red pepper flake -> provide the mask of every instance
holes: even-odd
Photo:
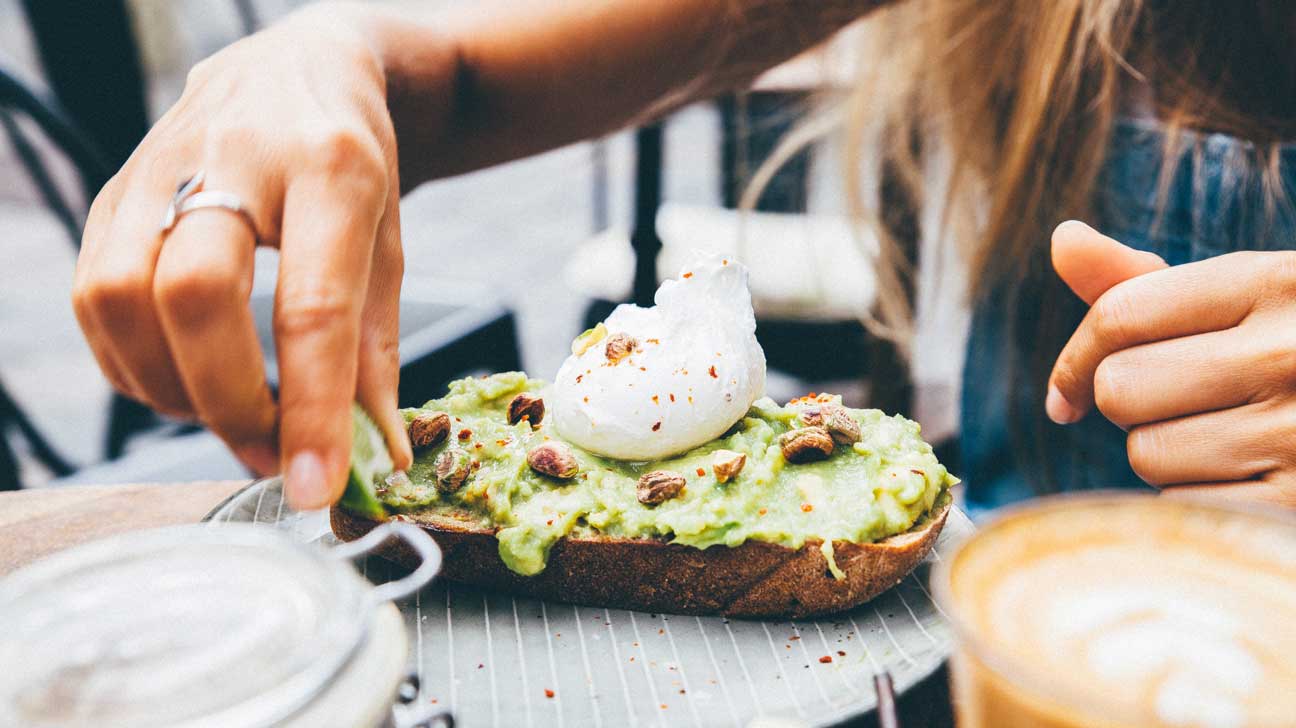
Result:
[[[796,641],[800,639],[800,635],[795,635],[788,638],[791,641]]]
[[[640,366],[639,369],[641,371],[646,371],[646,367]]]
[[[831,655],[825,655],[819,658],[819,662],[825,664],[833,662],[833,659]]]
[[[705,476],[705,469],[699,466],[696,470],[697,476],[701,477]]]
[[[669,393],[669,399],[671,403],[675,402],[675,396],[673,393]]]
[[[576,378],[576,383],[581,383],[584,375],[582,374],[578,374]]]
[[[480,449],[484,448],[483,443],[477,442],[479,443],[475,443],[474,448],[476,449]]]
[[[551,526],[553,525],[553,519],[548,519],[546,523],[546,525]]]
[[[718,378],[718,373],[717,375],[716,369],[714,365],[709,368],[709,375],[713,378]]]
[[[481,462],[477,460],[473,460],[470,466],[474,469],[479,469],[481,466]]]
[[[693,272],[686,272],[681,276],[686,279],[693,277]]]
[[[458,432],[457,438],[462,441],[468,439],[472,436],[472,432],[469,428],[465,428]]]
[[[555,694],[554,690],[546,688],[544,692],[546,698],[554,698]]]
[[[662,423],[661,421],[657,421],[652,427],[652,431],[656,432],[660,430]]]
[[[910,469],[911,473],[919,475],[925,477],[925,472],[921,470],[917,469]]]
[[[760,508],[758,512],[758,515],[762,516],[766,515],[768,509],[764,508]]]
[[[802,503],[800,507],[803,512],[812,512],[813,508],[812,504],[808,503]]]
[[[844,651],[839,650],[838,652],[837,650],[837,655],[842,657],[846,656],[846,652]]]
[[[477,669],[481,669],[485,666],[481,663],[480,662],[477,666]]]
[[[659,399],[658,395],[652,395],[651,398],[654,404],[659,404]]]

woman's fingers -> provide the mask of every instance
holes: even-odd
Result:
[[[1152,253],[1132,248],[1102,234],[1078,220],[1069,220],[1058,225],[1052,234],[1051,257],[1054,269],[1071,290],[1087,304],[1092,305],[1102,294],[1115,285],[1137,276],[1168,267],[1163,259]]]
[[[130,386],[111,349],[110,342],[99,323],[98,313],[88,292],[90,288],[92,261],[97,252],[98,245],[106,237],[116,210],[119,184],[115,177],[103,187],[90,206],[74,275],[71,298],[74,312],[88,344],[106,378],[115,390],[128,396],[132,394]]]
[[[261,475],[277,471],[278,463],[276,443],[276,407],[267,383],[263,358],[248,301],[251,292],[256,234],[238,214],[218,209],[198,209],[185,214],[168,234],[157,260],[153,292],[173,360],[199,418],[218,434],[246,464]],[[254,211],[276,209],[277,203],[252,180],[208,170],[205,188],[235,193]]]
[[[160,221],[173,189],[170,184],[149,177],[125,190],[110,224],[96,227],[84,264],[79,264],[78,282],[74,287],[74,307],[78,310],[96,348],[109,363],[109,375],[121,378],[127,394],[165,413],[180,416],[192,416],[193,409],[171,357],[156,310],[152,289],[154,269],[162,242]]]
[[[357,400],[372,417],[384,433],[388,448],[397,469],[406,470],[412,462],[412,451],[404,421],[398,411],[398,392],[400,365],[398,346],[399,340],[400,289],[403,276],[403,255],[400,237],[399,184],[392,180],[386,212],[378,226],[370,279],[362,316],[357,379]]]
[[[1244,255],[1233,254],[1212,259],[1148,273],[1116,285],[1098,298],[1057,359],[1050,380],[1046,408],[1051,418],[1063,424],[1079,419],[1094,405],[1094,374],[1099,364],[1111,354],[1136,345],[1234,327],[1251,311],[1257,292],[1258,272],[1253,260]]]
[[[1296,458],[1296,406],[1285,404],[1260,403],[1139,426],[1130,430],[1127,442],[1127,452],[1132,469],[1140,478],[1155,486],[1196,483],[1252,480],[1283,467]]]
[[[1238,327],[1131,347],[1111,354],[1098,365],[1094,377],[1094,395],[1097,408],[1112,422],[1126,429],[1136,425],[1160,421],[1191,414],[1232,408],[1250,402],[1272,385],[1286,380],[1289,375],[1280,365],[1287,358],[1274,348],[1280,343],[1265,337],[1257,337]]]
[[[285,491],[291,504],[298,509],[326,507],[340,495],[345,484],[352,437],[351,404],[357,392],[356,380],[361,314],[365,299],[376,232],[387,202],[387,171],[380,152],[350,134],[325,139],[312,161],[313,169],[291,180],[285,197],[280,268],[275,310],[275,328],[280,380],[280,444],[286,476]]]

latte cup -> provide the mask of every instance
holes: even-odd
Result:
[[[1230,509],[1170,497],[1104,493],[1057,496],[1005,511],[938,564],[933,573],[934,596],[954,626],[959,644],[951,663],[955,711],[960,728],[1273,728],[1296,725],[1296,520],[1278,511]]]

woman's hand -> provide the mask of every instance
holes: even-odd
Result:
[[[1128,432],[1127,450],[1132,469],[1150,484],[1178,492],[1273,502],[1296,507],[1296,324],[1296,252],[1241,252],[1171,268],[1154,255],[1129,248],[1075,221],[1061,224],[1053,234],[1053,261],[1057,272],[1092,308],[1057,359],[1051,378],[1045,407],[1051,419],[1062,424],[1078,420],[1093,406]]]
[[[169,415],[200,419],[225,440],[244,463],[263,474],[284,468],[290,502],[298,508],[326,506],[340,495],[346,479],[351,439],[350,402],[358,399],[381,425],[398,467],[407,467],[412,455],[396,405],[398,371],[398,305],[402,271],[396,143],[387,107],[384,67],[355,17],[335,9],[301,12],[284,23],[228,47],[192,69],[181,99],[165,114],[92,204],[75,277],[73,299],[76,314],[101,367],[116,389]],[[248,302],[256,241],[281,250],[274,323],[280,385],[278,406],[271,395]],[[201,170],[205,173],[204,189],[235,193],[253,215],[255,231],[237,213],[202,208],[183,215],[168,234],[161,233],[161,219],[178,184]]]

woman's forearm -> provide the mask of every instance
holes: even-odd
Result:
[[[884,0],[821,0],[813,3],[773,0],[554,0],[550,2],[487,2],[463,12],[430,14],[416,21],[391,11],[370,17],[388,79],[388,99],[399,144],[403,187],[511,160],[611,131],[690,101],[744,85],[764,70],[812,46]]]

